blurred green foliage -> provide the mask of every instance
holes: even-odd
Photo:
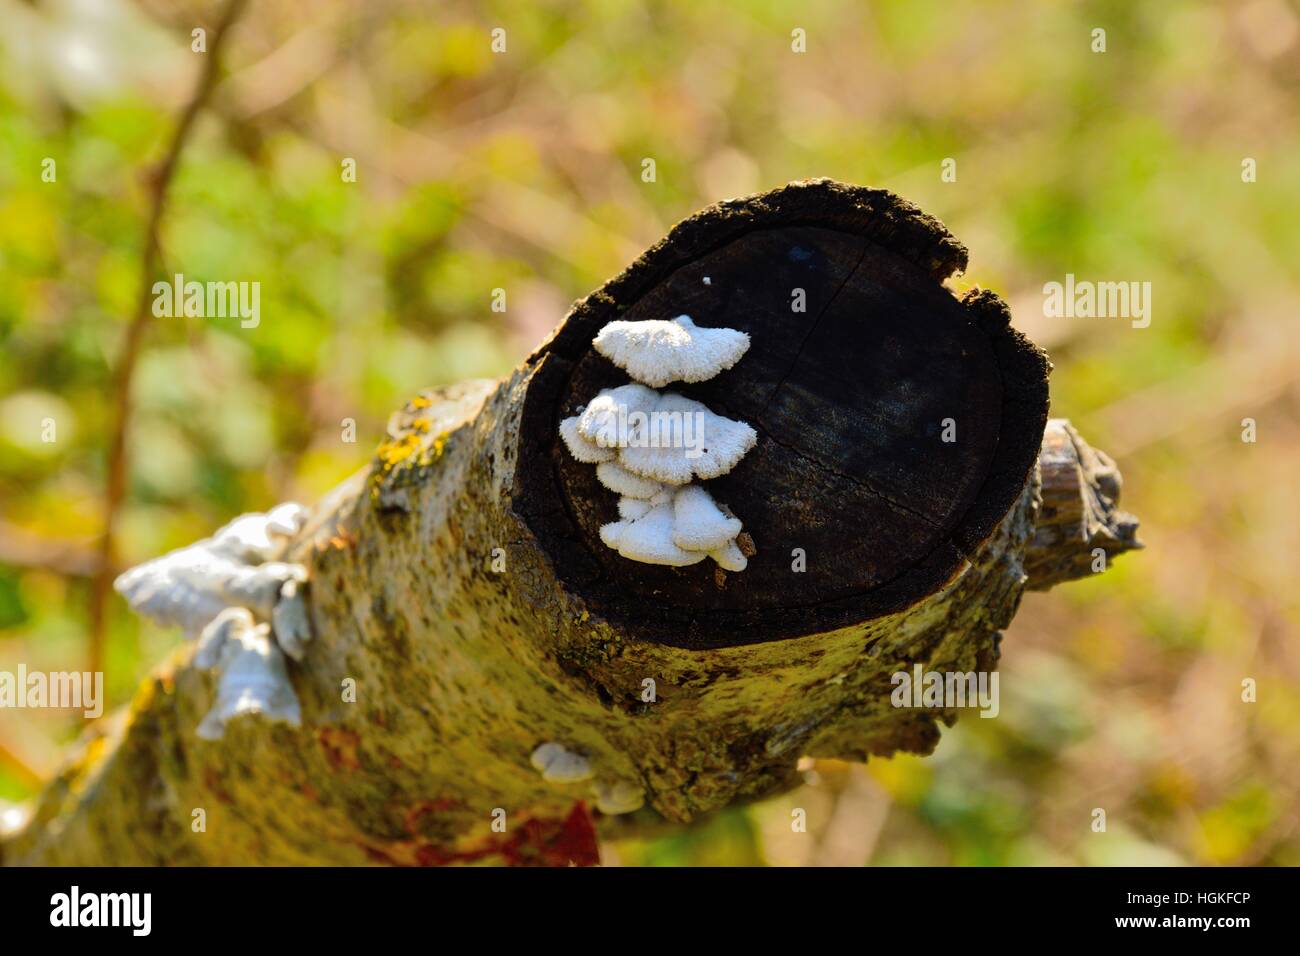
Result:
[[[167,275],[261,282],[261,323],[168,317],[152,322],[133,387],[129,496],[121,520],[126,563],[190,542],[239,512],[319,495],[366,461],[390,410],[422,386],[508,371],[566,311],[687,213],[716,200],[819,174],[894,189],[941,218],[973,251],[962,285],[987,284],[1009,299],[1018,325],[1053,354],[1053,408],[1119,459],[1149,547],[1100,578],[1030,597],[1005,641],[1000,719],[963,718],[931,757],[809,767],[807,787],[664,838],[611,844],[609,861],[648,865],[860,863],[1300,863],[1300,666],[1295,589],[1300,352],[1297,217],[1300,212],[1300,17],[1292,1],[1047,4],[993,0],[975,4],[633,2],[361,4],[311,0],[254,6],[232,41],[228,72],[182,158],[162,234]],[[214,3],[0,3],[0,667],[73,668],[85,661],[87,569],[101,521],[111,376],[135,300],[150,175],[199,70],[189,31],[216,19]],[[1153,283],[1154,320],[1147,330],[1121,320],[1044,318],[1040,288],[1065,276]],[[177,637],[133,619],[114,598],[108,648],[108,691],[118,704]],[[66,714],[0,713],[4,748],[45,774],[79,724]],[[0,763],[0,798],[31,793],[20,771]],[[1240,441],[1242,418],[1258,420],[1259,443]],[[507,29],[507,52],[491,52],[491,28]],[[1245,678],[1259,682],[1258,704],[1240,701]],[[793,808],[806,810],[808,833],[791,830]],[[807,53],[791,51],[793,29],[806,30]],[[342,181],[343,159],[356,159],[357,183]],[[1107,832],[1091,831],[1094,809],[1107,810]],[[1245,158],[1256,161],[1259,182],[1242,182]],[[506,290],[507,312],[492,312],[493,289]],[[957,159],[955,183],[939,176],[946,157]],[[1106,53],[1091,51],[1097,27],[1106,29]],[[57,181],[42,181],[43,160],[55,160]],[[655,182],[642,181],[643,159],[656,161]]]

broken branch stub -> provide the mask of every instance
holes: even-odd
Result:
[[[1025,565],[1030,590],[1044,590],[1061,583],[1105,570],[1111,557],[1143,546],[1137,537],[1138,519],[1118,507],[1123,482],[1116,464],[1103,452],[1091,447],[1066,419],[1054,419],[1048,422],[1040,453],[1041,505],[1035,524],[1035,533],[1026,550]]]

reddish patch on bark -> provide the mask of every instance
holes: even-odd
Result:
[[[353,770],[361,767],[357,752],[360,740],[359,735],[349,730],[325,727],[318,730],[318,738],[325,753],[327,761],[335,771],[343,769]]]
[[[593,866],[599,863],[598,843],[593,817],[584,802],[576,803],[568,816],[555,827],[555,822],[531,819],[524,823],[512,842],[502,848],[502,854],[510,866]]]
[[[590,866],[599,864],[599,850],[593,817],[584,802],[577,802],[565,818],[529,818],[505,835],[495,835],[477,846],[464,850],[452,850],[419,840],[398,841],[379,848],[362,844],[363,850],[373,862],[398,866],[439,866],[496,859],[508,866]],[[426,813],[434,811],[447,801],[423,801],[411,808],[407,815],[408,828]]]

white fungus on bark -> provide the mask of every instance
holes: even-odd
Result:
[[[701,551],[687,551],[674,543],[674,513],[672,504],[664,503],[653,507],[643,516],[633,521],[618,521],[604,525],[600,530],[602,541],[627,558],[645,563],[672,566],[689,566],[703,560],[707,555]]]
[[[653,498],[665,489],[665,485],[661,482],[646,478],[627,470],[615,462],[603,462],[596,467],[597,480],[606,488],[624,497],[648,500]]]
[[[696,485],[689,485],[679,490],[673,499],[674,519],[672,539],[677,546],[686,550],[710,552],[723,548],[728,541],[733,541],[743,528],[740,520],[725,514],[705,489]]]
[[[702,328],[695,325],[689,315],[682,315],[671,320],[613,321],[603,327],[593,341],[594,348],[637,381],[658,388],[675,381],[694,382],[705,381],[736,364],[749,347],[749,334],[728,328]]]
[[[579,782],[591,779],[594,774],[589,762],[586,757],[569,750],[558,742],[546,742],[536,748],[529,759],[533,767],[542,773],[543,779],[550,783],[563,784]]]
[[[747,558],[738,545],[737,540],[733,539],[728,541],[720,548],[709,550],[709,555],[721,568],[727,571],[738,572],[744,571],[747,566]]]
[[[696,478],[708,480],[727,474],[756,443],[758,435],[749,424],[717,415],[701,403],[673,393],[662,395],[655,409],[658,424],[657,443],[639,442],[619,448],[619,464],[625,469],[643,477],[675,485],[685,484]]]
[[[578,428],[579,417],[575,415],[563,420],[560,426],[560,434],[568,450],[577,461],[588,464],[596,464],[613,460],[617,455],[617,449],[603,447],[585,438]]]
[[[633,812],[644,806],[645,798],[643,788],[625,781],[616,781],[612,782],[598,781],[592,788],[593,799],[596,807],[601,813],[608,815],[619,815]]]
[[[619,815],[633,812],[645,804],[644,790],[635,784],[622,780],[610,781],[593,780],[595,773],[588,758],[555,741],[548,741],[538,746],[530,755],[530,763],[542,776],[546,782],[561,786],[592,780],[589,790],[593,802],[599,811],[607,815]]]
[[[218,703],[204,721],[201,735],[220,734],[226,720],[241,713],[260,713],[276,720],[298,721],[298,702],[285,672],[284,655],[301,660],[312,634],[304,593],[307,571],[302,565],[281,561],[290,540],[306,522],[307,509],[289,502],[267,512],[240,515],[209,537],[126,571],[113,584],[135,611],[164,625],[179,625],[188,637],[208,642],[196,655],[196,665],[218,669]],[[231,609],[241,612],[233,618],[226,614]]]
[[[692,480],[717,478],[728,473],[757,442],[757,432],[746,423],[715,414],[706,405],[676,393],[660,393],[653,388],[674,381],[701,382],[734,365],[749,347],[749,335],[732,329],[700,329],[685,314],[671,321],[611,322],[594,339],[595,348],[640,381],[602,390],[585,406],[559,424],[562,440],[577,461],[596,465],[597,481],[618,495],[618,519],[600,527],[601,542],[629,560],[684,568],[710,557],[725,571],[743,571],[748,560],[737,539],[744,527],[739,519]]]
[[[648,500],[649,504],[653,507],[663,504],[671,504],[674,495],[677,489],[677,486],[664,485],[661,490]]]
[[[739,572],[745,569],[748,561],[735,540],[743,529],[742,523],[725,506],[717,504],[704,488],[688,484],[652,501],[624,497],[619,500],[619,520],[602,525],[600,532],[602,542],[631,560],[670,566],[690,566],[710,556],[724,570]]]
[[[283,722],[295,727],[301,724],[300,704],[288,677],[284,653],[272,638],[269,624],[255,622],[252,614],[246,608],[232,607],[224,610],[205,627],[199,641],[194,659],[195,666],[215,671],[217,683],[216,701],[195,730],[201,739],[216,740],[222,737],[227,723],[242,715],[258,715],[273,722]]]
[[[618,507],[619,518],[626,521],[633,521],[645,515],[653,506],[648,500],[624,496],[619,498]]]
[[[306,569],[296,565],[291,565],[295,570],[293,575],[281,586],[279,598],[271,613],[272,631],[280,648],[290,657],[300,662],[305,655],[306,645],[311,637],[310,620],[302,593],[306,580]]]
[[[249,563],[261,563],[278,559],[282,554],[287,542],[302,526],[308,514],[307,509],[300,504],[289,502],[277,506],[265,513],[251,513],[239,516],[217,531],[212,540],[233,551]]]
[[[640,438],[640,428],[647,424],[650,413],[654,411],[660,399],[659,393],[643,385],[633,383],[611,389],[604,389],[588,404],[579,417],[578,429],[583,438],[605,448],[615,448]]]
[[[287,503],[267,513],[251,513],[236,518],[212,536],[123,572],[114,582],[115,589],[124,596],[134,610],[165,625],[178,625],[193,639],[226,606],[248,607],[261,619],[268,620],[287,582],[306,580],[304,567],[279,561],[291,537],[303,525],[307,513],[301,506]]]
[[[658,482],[681,485],[695,478],[708,479],[727,474],[756,443],[758,433],[746,423],[715,414],[704,404],[674,393],[661,394],[644,386],[633,384],[602,390],[585,408],[573,426],[571,416],[560,425],[560,434],[576,460],[597,464],[598,450],[617,450],[618,464],[626,470]],[[619,487],[607,484],[613,490],[623,494]]]

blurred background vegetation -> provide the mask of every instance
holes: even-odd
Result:
[[[1300,601],[1297,588],[1300,379],[1300,15],[1294,2],[895,3],[582,0],[538,3],[297,0],[252,4],[231,36],[223,73],[181,159],[160,241],[165,275],[261,282],[261,319],[151,319],[134,379],[129,484],[118,527],[123,564],[195,541],[237,513],[318,496],[367,461],[391,410],[422,386],[508,371],[567,311],[685,215],[713,201],[816,175],[895,189],[942,219],[973,253],[958,288],[980,283],[1009,299],[1017,324],[1053,355],[1053,408],[1119,461],[1148,547],[1100,578],[1029,596],[1004,642],[1001,717],[961,720],[931,757],[809,765],[798,792],[726,813],[672,837],[609,844],[610,864],[1300,864]],[[112,378],[138,291],[150,178],[203,67],[190,30],[216,23],[221,7],[205,0],[0,0],[0,670],[86,667],[89,587],[102,523]],[[0,710],[0,799],[28,797],[84,723],[67,712]],[[1153,323],[1143,330],[1119,319],[1044,319],[1041,287],[1065,276],[1153,283]],[[107,610],[106,665],[109,703],[118,706],[179,635],[141,623],[114,594]],[[791,832],[792,808],[806,809],[809,833]],[[1242,418],[1258,421],[1258,443],[1242,443]],[[1242,679],[1258,681],[1258,703],[1241,702]],[[1107,809],[1107,833],[1091,832],[1093,807]],[[342,158],[357,160],[357,183],[341,182]],[[506,28],[506,53],[491,52],[492,28]],[[492,289],[507,289],[508,311],[491,311]],[[807,53],[791,52],[793,29],[806,30]],[[945,157],[957,159],[957,182],[940,179]],[[56,159],[57,182],[41,181],[43,159]],[[1246,157],[1257,161],[1258,182],[1241,181]],[[1091,52],[1096,27],[1106,29],[1106,53]],[[640,178],[645,157],[657,163],[656,182]],[[57,441],[42,441],[44,419],[57,422]]]

